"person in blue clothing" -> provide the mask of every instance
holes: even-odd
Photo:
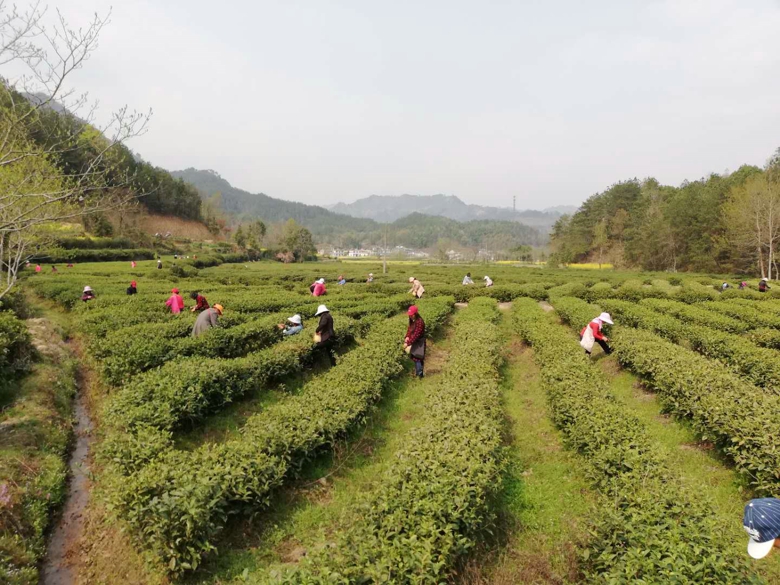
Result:
[[[301,315],[296,314],[289,318],[288,319],[286,324],[279,324],[278,326],[284,336],[288,336],[295,335],[301,332],[303,328]]]

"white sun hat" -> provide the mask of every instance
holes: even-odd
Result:
[[[483,280],[488,280],[489,278],[489,276],[485,275],[483,278]]]
[[[316,281],[317,283],[321,284],[325,284],[325,280],[324,278],[320,278],[320,279]]]
[[[329,311],[325,305],[320,305],[318,308],[316,314],[315,312],[315,317],[320,315],[325,312],[329,312]]]
[[[410,275],[409,280],[410,283],[414,281],[415,279],[412,275],[411,277]]]
[[[300,315],[296,314],[288,319],[289,322],[299,325],[302,323],[302,319]]]
[[[85,286],[83,292],[92,292],[92,288],[89,286]]]
[[[599,315],[598,319],[608,324],[612,325],[614,324],[609,313],[604,312]]]

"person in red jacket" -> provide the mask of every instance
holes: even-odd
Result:
[[[424,378],[424,363],[426,346],[425,337],[425,325],[424,321],[420,315],[417,306],[413,305],[408,309],[409,323],[404,342],[404,347],[408,352],[415,365],[415,373],[418,378]]]
[[[611,325],[613,324],[611,317],[608,313],[604,312],[594,319],[580,332],[581,342],[581,346],[584,348],[587,355],[591,355],[592,348],[594,343],[598,343],[606,354],[608,355],[613,351],[608,344],[609,339],[602,334],[602,328],[604,323]]]
[[[191,312],[201,312],[211,307],[207,301],[206,298],[197,292],[193,292],[189,295],[191,299],[195,300],[196,304],[195,306],[191,308]]]

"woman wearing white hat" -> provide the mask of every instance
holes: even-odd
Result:
[[[320,305],[315,313],[315,317],[319,317],[319,323],[315,331],[314,340],[318,349],[324,350],[327,354],[332,365],[336,364],[333,348],[334,340],[334,325],[332,316],[325,305]]]
[[[767,278],[762,278],[760,282],[759,283],[758,288],[759,292],[765,292],[769,289],[771,288],[768,284]]]
[[[490,287],[493,286],[493,282],[491,278],[489,276],[485,275],[483,279],[485,281],[485,285],[486,287]]]
[[[314,297],[318,297],[326,294],[325,280],[324,278],[320,278],[313,283],[310,287],[310,291]]]
[[[279,324],[278,326],[284,336],[288,336],[295,335],[301,332],[303,328],[301,315],[296,314],[289,318],[288,319],[286,324]]]
[[[83,293],[81,299],[82,301],[86,302],[95,298],[95,294],[90,286],[85,286],[83,290]]]
[[[602,328],[604,323],[611,325],[613,324],[611,317],[608,313],[604,312],[590,322],[580,333],[581,340],[580,345],[585,349],[586,355],[590,356],[594,343],[598,343],[608,356],[612,351],[608,344],[609,339],[602,334]]]
[[[366,283],[369,284],[373,283],[374,277],[373,273],[369,273],[368,276]]]
[[[414,277],[410,275],[409,280],[413,287],[408,292],[412,294],[417,298],[421,298],[425,290],[421,282]]]

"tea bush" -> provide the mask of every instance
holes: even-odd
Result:
[[[570,446],[582,454],[588,461],[596,488],[604,496],[599,503],[599,513],[593,521],[588,549],[582,558],[586,583],[747,583],[760,581],[751,576],[744,560],[731,551],[713,517],[711,506],[706,496],[688,491],[677,478],[670,474],[661,449],[652,441],[641,423],[626,406],[614,399],[600,373],[591,365],[574,336],[552,322],[533,301],[520,300],[515,303],[514,316],[520,335],[531,344],[548,394],[553,420],[562,430]],[[575,303],[569,303],[568,317],[576,329],[592,319],[593,306],[574,298]]]
[[[767,393],[735,376],[727,367],[670,342],[648,331],[617,327],[612,342],[620,363],[647,381],[650,386],[657,391],[665,408],[679,416],[690,418],[695,429],[704,440],[710,440],[734,462],[736,468],[758,493],[770,495],[777,492],[780,482],[780,439],[774,430],[777,424],[776,413],[780,411],[780,396]],[[558,303],[556,310],[571,326],[579,327],[584,316],[600,309],[573,298]]]
[[[499,318],[494,300],[478,297],[455,317],[454,336],[459,342],[451,353],[440,381],[427,397],[420,425],[413,430],[393,457],[393,464],[384,474],[379,488],[352,510],[335,545],[307,558],[300,569],[279,578],[282,583],[342,582],[349,583],[442,583],[449,576],[456,560],[474,548],[479,532],[493,518],[488,502],[499,486],[499,450],[501,443],[501,409],[499,388],[500,340],[495,321]]]
[[[759,346],[749,338],[712,329],[703,326],[686,324],[673,317],[659,313],[640,305],[612,300],[601,300],[599,305],[614,316],[619,316],[621,324],[649,330],[676,343],[683,343],[704,356],[716,359],[725,366],[736,373],[741,374],[751,382],[780,395],[780,352]]]
[[[751,328],[749,325],[742,321],[693,305],[688,305],[678,301],[658,299],[646,299],[641,301],[641,304],[654,310],[675,316],[686,322],[698,324],[732,333],[743,333]]]
[[[269,407],[246,422],[241,438],[189,452],[167,449],[130,477],[117,472],[111,487],[112,506],[131,526],[140,545],[150,548],[162,558],[170,571],[175,574],[198,567],[203,555],[215,551],[214,538],[222,529],[229,516],[245,508],[256,509],[267,505],[271,490],[278,486],[310,456],[365,419],[368,409],[379,397],[389,378],[400,372],[402,359],[407,359],[400,347],[408,318],[400,316],[382,322],[368,336],[363,344],[345,355],[337,366],[305,385],[301,392]],[[451,310],[453,299],[442,297],[418,303],[430,330],[436,329]]]

